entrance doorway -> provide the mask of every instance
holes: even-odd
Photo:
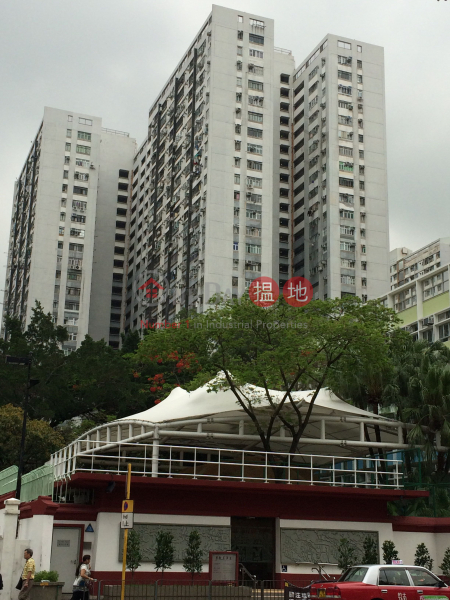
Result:
[[[243,564],[249,572],[259,580],[271,581],[274,579],[275,543],[275,519],[271,518],[257,518],[231,517],[231,550],[239,552],[239,562]]]
[[[72,591],[76,568],[78,564],[80,556],[81,527],[54,527],[53,531],[51,561],[51,570],[57,571],[59,575],[59,581],[65,581],[62,593],[71,593]]]

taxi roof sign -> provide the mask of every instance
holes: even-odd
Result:
[[[134,501],[132,500],[124,500],[122,503],[122,513],[133,513],[134,511]]]

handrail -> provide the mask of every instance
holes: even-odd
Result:
[[[126,474],[126,462],[131,462],[133,475],[171,478],[223,480],[231,481],[313,485],[327,485],[331,486],[400,489],[401,483],[403,460],[389,458],[356,457],[299,453],[273,452],[227,448],[159,444],[159,436],[165,435],[163,430],[151,443],[119,442],[112,448],[108,442],[90,440],[91,449],[84,449],[80,441],[52,456],[56,481],[64,481],[76,472],[89,473],[113,473],[120,475]]]

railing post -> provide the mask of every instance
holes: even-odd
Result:
[[[155,426],[154,431],[152,451],[152,472],[151,477],[158,477],[158,472],[159,450],[159,428]]]
[[[376,458],[375,461],[375,486],[378,490],[378,458]]]
[[[241,481],[244,482],[245,480],[245,469],[244,465],[245,459],[245,454],[243,450],[241,453]]]
[[[158,580],[155,581],[154,596],[154,600],[157,600],[158,596]]]
[[[97,600],[100,600],[101,598],[101,587],[102,581],[98,581],[97,594]]]
[[[311,472],[310,477],[310,485],[313,485],[314,483],[314,474],[313,459],[313,455],[311,455],[310,458],[310,468]]]
[[[332,484],[334,487],[336,482],[335,479],[335,459],[333,456],[332,463]]]
[[[288,454],[288,484],[292,483],[291,482],[291,456],[292,455]]]
[[[208,600],[211,600],[212,596],[212,580],[209,580],[208,585]]]
[[[354,487],[357,487],[357,459],[354,459],[353,461],[354,479]]]

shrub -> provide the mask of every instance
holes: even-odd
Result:
[[[35,582],[41,582],[45,580],[47,580],[51,582],[58,582],[59,580],[59,575],[57,571],[44,571],[46,570],[42,571],[36,572],[34,579]]]
[[[398,551],[396,550],[394,542],[390,541],[389,539],[382,543],[383,560],[385,564],[392,564],[392,560],[398,560]]]

